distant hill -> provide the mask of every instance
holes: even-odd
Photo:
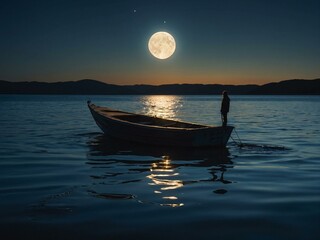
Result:
[[[136,93],[141,94],[163,94],[174,95],[172,94],[179,95],[198,95],[217,94],[221,94],[225,90],[233,94],[245,94],[249,92],[254,90],[259,85],[241,85],[237,86],[231,85],[206,84],[168,84],[166,85],[155,86],[149,85],[142,85],[126,86],[130,89]]]
[[[249,94],[262,95],[319,95],[320,93],[320,79],[308,80],[294,79],[292,80],[287,80],[276,83],[270,83],[260,86],[257,88],[251,91],[247,93]]]
[[[48,82],[12,82],[0,80],[0,94],[76,94],[80,95],[84,94],[89,95],[115,95],[130,94],[134,95],[143,94],[160,94],[195,95],[221,94],[223,90],[227,90],[230,94],[237,95],[243,94],[260,95],[320,95],[320,79],[308,80],[296,79],[283,81],[275,83],[269,83],[261,86],[257,85],[230,85],[208,84],[169,84],[157,86],[151,85],[130,85],[124,86],[109,84],[94,80],[88,79],[83,80],[64,82],[46,83]]]
[[[7,94],[79,94],[77,95],[85,94],[92,95],[99,94],[132,94],[131,90],[126,87],[116,85],[108,84],[94,80],[84,79],[84,80],[64,82],[46,83],[48,82],[16,82],[0,81],[0,93]]]

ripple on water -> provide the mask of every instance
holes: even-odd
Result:
[[[12,237],[30,237],[37,235],[45,240],[51,227],[51,233],[62,238],[78,233],[79,238],[138,238],[180,238],[193,239],[202,237],[232,239],[236,236],[246,239],[266,238],[273,239],[318,239],[320,235],[318,229],[320,212],[319,207],[319,134],[318,123],[320,118],[319,97],[312,98],[315,105],[310,106],[310,100],[300,97],[232,96],[232,110],[230,114],[230,124],[235,125],[242,142],[247,145],[240,148],[231,140],[226,150],[204,149],[199,150],[155,147],[121,142],[105,138],[95,124],[86,105],[87,96],[0,96],[6,99],[0,110],[0,166],[1,232],[9,231]],[[128,111],[153,112],[170,118],[215,125],[221,125],[219,114],[220,96],[181,96],[153,98],[145,96],[93,96],[94,101],[98,104]]]

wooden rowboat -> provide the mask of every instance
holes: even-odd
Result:
[[[230,126],[224,127],[216,127],[178,121],[143,115],[120,111],[104,107],[97,106],[88,101],[88,106],[94,119],[103,132],[107,135],[115,138],[147,144],[167,146],[196,147],[225,147],[228,141],[234,127]]]

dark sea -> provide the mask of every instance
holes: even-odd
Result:
[[[184,149],[173,147],[159,147],[125,142],[105,137],[95,123],[85,103],[89,98],[95,104],[132,112],[147,114],[161,117],[211,125],[220,125],[220,96],[98,96],[0,95],[0,239],[260,239],[320,239],[320,96],[231,96],[231,111],[229,115],[229,124],[237,127],[225,149]],[[239,147],[240,141],[244,147]]]

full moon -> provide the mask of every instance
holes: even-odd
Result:
[[[155,57],[159,59],[166,59],[170,57],[175,51],[176,47],[175,38],[174,40],[173,36],[166,32],[155,32],[150,38],[148,43],[148,47],[151,54]]]

